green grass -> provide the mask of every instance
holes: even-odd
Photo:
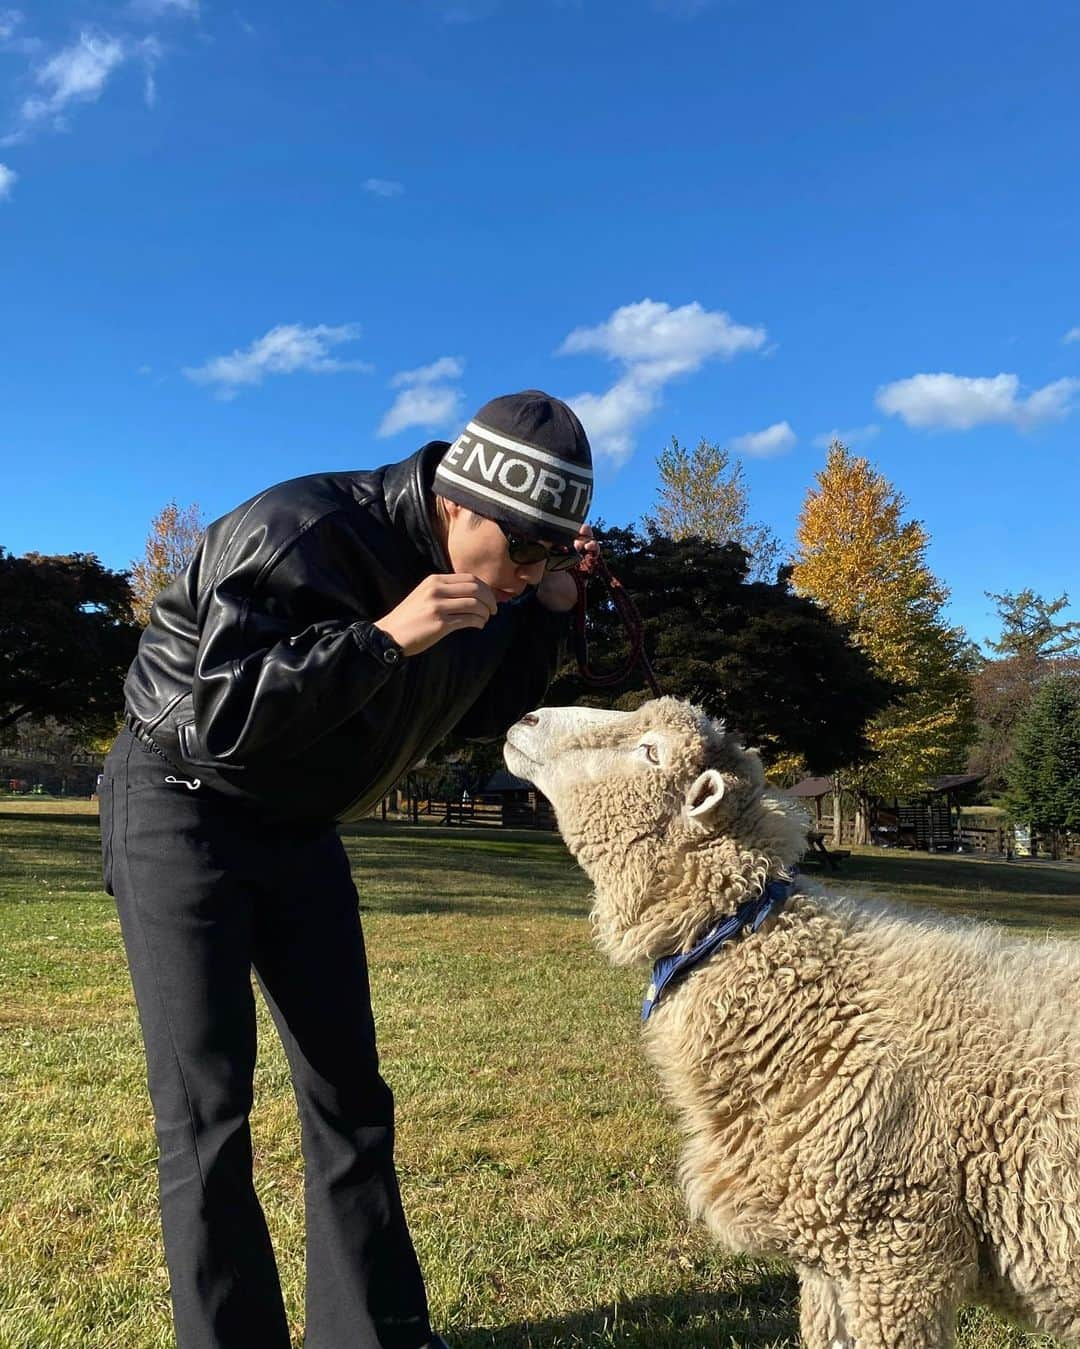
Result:
[[[795,1346],[795,1281],[783,1266],[722,1255],[688,1222],[672,1178],[679,1142],[637,1046],[641,975],[610,970],[589,946],[586,881],[554,836],[372,826],[349,831],[346,840],[362,897],[384,1069],[397,1094],[399,1122],[398,1160],[408,1213],[428,1281],[435,1321],[458,1349],[593,1346],[645,1349]],[[138,1031],[112,902],[100,891],[96,817],[88,812],[7,803],[0,822],[0,1349],[165,1349],[172,1337],[156,1205],[155,1152]],[[1080,869],[877,853],[851,857],[836,883],[866,882],[881,893],[992,917],[1030,930],[1080,931]],[[302,1191],[296,1119],[283,1056],[260,1004],[261,1045],[254,1116],[258,1184],[272,1230],[297,1343],[302,1324]],[[979,1312],[966,1317],[962,1343],[969,1349],[1037,1344]]]

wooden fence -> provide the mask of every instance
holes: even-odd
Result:
[[[407,802],[405,810],[397,815],[397,820],[409,820],[418,824],[422,817],[426,822],[454,826],[552,830],[557,828],[550,802],[539,796],[535,801],[498,800],[493,798],[479,799],[413,798]],[[389,820],[388,801],[383,801],[380,818]]]
[[[841,836],[839,840],[834,840],[833,827],[833,816],[825,812],[814,825],[815,830],[823,834],[827,848],[833,846],[834,842],[839,846],[849,847],[854,843],[854,820],[845,818],[841,822]]]
[[[1002,826],[987,827],[962,824],[953,830],[953,842],[960,845],[960,850],[977,855],[1007,857],[1010,846],[1016,856],[1012,831]],[[904,830],[900,845],[910,847],[914,837],[916,847],[923,850],[931,850],[931,844],[948,834],[947,822],[943,814],[935,818],[922,813],[913,814],[910,820],[902,816],[900,823]],[[1058,853],[1061,860],[1080,860],[1080,833],[1059,839]],[[815,827],[824,835],[826,847],[833,847],[832,816],[824,813]],[[847,847],[852,844],[854,835],[854,821],[846,818],[842,823],[842,835],[839,846]],[[1034,855],[1041,858],[1050,858],[1051,852],[1048,839],[1036,838],[1034,842]]]
[[[963,825],[957,833],[965,851],[985,855],[1006,856],[1011,848],[1015,857],[1015,845],[1012,830],[1001,827],[981,827]],[[1058,860],[1080,860],[1080,835],[1073,835],[1058,839]],[[1050,840],[1032,836],[1032,855],[1044,858],[1051,857]]]

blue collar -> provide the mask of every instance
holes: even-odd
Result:
[[[654,965],[651,982],[642,1006],[641,1019],[646,1022],[665,991],[697,965],[746,929],[755,933],[769,916],[779,911],[796,888],[796,881],[773,880],[769,881],[760,897],[741,904],[734,914],[713,928],[688,952],[659,958]]]

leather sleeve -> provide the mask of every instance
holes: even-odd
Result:
[[[541,704],[548,687],[564,660],[571,627],[572,612],[556,613],[545,608],[534,593],[514,606],[515,613],[502,658],[477,699],[456,727],[457,732],[469,739],[490,740],[500,738],[521,717]]]
[[[258,547],[236,550],[200,601],[199,640],[192,687],[195,726],[204,754],[223,765],[245,766],[265,757],[284,760],[358,713],[387,680],[401,675],[398,653],[371,621],[382,613],[364,611],[364,569],[375,565],[352,532],[336,526],[333,515],[302,531],[268,563]],[[314,600],[323,617],[312,622]],[[295,616],[304,612],[303,627]]]

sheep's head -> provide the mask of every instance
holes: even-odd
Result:
[[[653,701],[630,713],[574,707],[536,710],[510,728],[503,755],[511,772],[534,783],[552,803],[565,842],[597,887],[593,917],[599,942],[617,964],[689,948],[703,929],[760,891],[768,875],[783,874],[805,850],[807,820],[800,808],[768,791],[759,757],[721,724],[687,703],[668,697]]]

